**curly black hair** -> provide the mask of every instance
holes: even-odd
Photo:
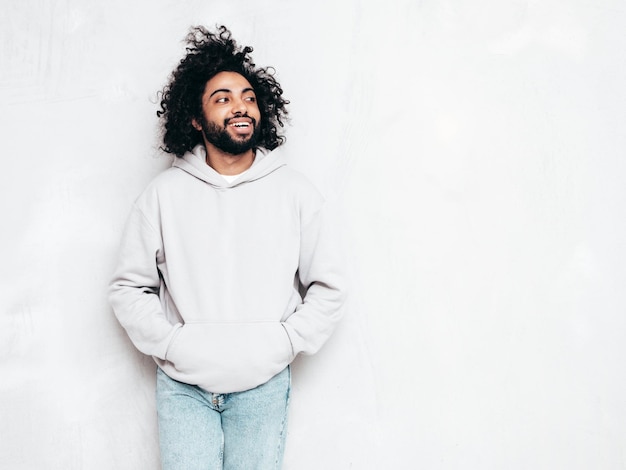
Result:
[[[161,120],[163,135],[162,150],[180,157],[203,141],[201,132],[193,127],[192,119],[202,120],[202,98],[206,83],[217,74],[224,71],[240,73],[250,83],[255,92],[261,116],[259,146],[271,150],[284,143],[285,137],[279,133],[279,127],[284,127],[288,114],[286,106],[290,102],[282,97],[283,90],[273,76],[275,72],[272,67],[257,68],[251,58],[252,47],[240,47],[232,37],[231,32],[222,24],[214,34],[202,26],[192,27],[186,38],[186,55],[171,74],[169,81],[161,93],[160,109],[156,114]]]

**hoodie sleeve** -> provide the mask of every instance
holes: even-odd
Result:
[[[163,256],[161,237],[138,207],[134,206],[128,219],[122,238],[117,268],[110,286],[109,299],[116,316],[137,349],[146,354],[165,360],[168,345],[181,324],[172,325],[165,317],[159,298],[159,291],[161,280],[157,265],[159,258]]]
[[[284,324],[290,337],[295,354],[302,353],[307,355],[316,353],[331,335],[343,313],[346,296],[346,280],[344,270],[343,252],[336,223],[338,216],[331,211],[328,203],[315,212],[313,216],[301,225],[301,243],[298,273],[301,285],[305,293],[302,302]]]

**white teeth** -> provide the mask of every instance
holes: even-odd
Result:
[[[249,124],[244,122],[241,122],[237,123],[233,123],[232,126],[237,127],[248,127],[249,125]]]

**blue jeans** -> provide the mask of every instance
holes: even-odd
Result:
[[[158,367],[156,395],[162,470],[277,470],[281,468],[286,434],[287,414],[290,389],[290,369],[288,367],[267,382],[253,389],[241,392],[218,394],[208,392],[196,386],[174,381]]]

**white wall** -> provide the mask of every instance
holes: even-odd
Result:
[[[135,195],[170,161],[156,150],[156,94],[183,53],[182,39],[191,24],[227,24],[241,43],[254,45],[257,64],[275,66],[291,106],[292,124],[287,133],[293,162],[330,195],[339,196],[347,209],[354,283],[351,312],[322,353],[296,361],[286,470],[473,469],[626,469],[626,378],[624,374],[626,315],[626,130],[626,7],[620,0],[430,0],[290,2],[286,0],[233,2],[144,0],[4,0],[0,28],[0,130],[3,160],[0,182],[1,252],[0,287],[0,467],[10,469],[157,470],[152,361],[135,352],[106,303],[106,286],[113,267],[121,227]]]

